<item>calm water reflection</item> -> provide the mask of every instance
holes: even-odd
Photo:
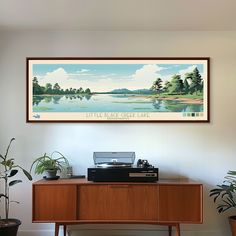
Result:
[[[181,102],[177,100],[171,100],[153,99],[152,97],[144,96],[129,95],[117,94],[118,95],[110,94],[98,94],[94,95],[66,95],[44,96],[33,96],[33,111],[36,112],[203,112],[203,104],[189,104]]]

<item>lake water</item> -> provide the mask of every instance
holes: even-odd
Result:
[[[100,94],[94,95],[87,95],[83,96],[79,95],[66,95],[44,96],[33,96],[33,112],[203,112],[203,105],[199,104],[185,104],[181,102],[174,100],[169,101],[165,100],[155,99],[148,97],[138,95]]]

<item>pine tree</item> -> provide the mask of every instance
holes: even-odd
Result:
[[[163,92],[170,93],[171,86],[172,86],[170,82],[168,81],[166,81],[163,89],[165,91]]]
[[[193,70],[193,72],[189,74],[190,79],[191,77],[191,82],[190,87],[189,89],[191,93],[194,93],[194,91],[197,95],[197,92],[202,90],[202,82],[201,73],[200,75],[199,71],[197,67]]]
[[[50,83],[46,83],[45,88],[45,89],[44,93],[47,94],[52,94],[52,84]]]
[[[162,82],[161,78],[157,78],[154,82],[151,88],[151,90],[155,91],[159,94],[161,92],[162,86]]]
[[[180,76],[181,75],[174,75],[172,78],[171,82],[169,83],[171,83],[170,92],[172,94],[179,94],[183,93],[184,86],[183,81]]]
[[[60,91],[61,89],[58,83],[55,83],[53,87],[53,90],[54,94],[60,94]]]
[[[91,94],[91,92],[89,88],[87,88],[87,90],[86,88],[84,92],[87,94]]]
[[[38,80],[37,77],[34,77],[33,80],[33,95],[38,95],[43,94],[43,91],[42,87],[38,84]]]
[[[186,77],[183,84],[184,89],[183,87],[183,89],[186,94],[189,92],[189,87],[190,87],[188,82]]]

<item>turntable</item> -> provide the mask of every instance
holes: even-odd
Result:
[[[135,152],[94,152],[93,157],[95,167],[88,168],[88,180],[96,182],[151,182],[158,181],[158,168],[154,168],[153,166],[149,164],[147,160],[143,160],[139,159],[136,166],[134,165],[135,157]]]

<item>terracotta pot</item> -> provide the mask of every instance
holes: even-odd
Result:
[[[6,219],[2,219],[1,221],[0,219],[0,235],[9,236],[16,236],[17,234],[18,228],[21,223],[21,221],[17,219],[8,219],[8,222]]]
[[[229,219],[229,223],[231,228],[232,236],[236,236],[236,216],[230,216]]]

